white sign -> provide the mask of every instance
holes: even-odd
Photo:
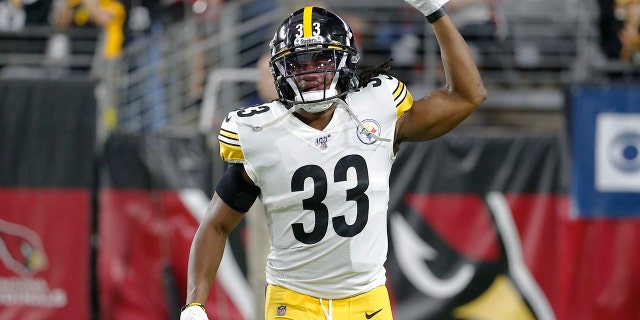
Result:
[[[640,113],[600,113],[596,119],[595,158],[595,188],[601,192],[640,192]]]

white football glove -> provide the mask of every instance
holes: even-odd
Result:
[[[450,0],[404,0],[408,3],[420,11],[423,15],[428,16],[436,11],[446,4]]]
[[[209,320],[206,313],[202,307],[195,305],[194,306],[190,306],[186,308],[181,312],[180,316],[180,320]]]

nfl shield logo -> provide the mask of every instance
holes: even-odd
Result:
[[[284,316],[286,313],[286,306],[284,305],[282,305],[277,307],[277,316]]]

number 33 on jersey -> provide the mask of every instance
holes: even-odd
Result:
[[[222,124],[219,136],[221,157],[226,161],[242,163],[251,180],[261,189],[260,197],[264,205],[271,236],[271,251],[268,258],[267,277],[270,283],[279,283],[299,292],[309,292],[304,285],[320,278],[329,292],[324,296],[349,295],[347,283],[371,283],[362,278],[379,278],[372,285],[384,284],[384,255],[377,254],[370,258],[370,252],[387,252],[386,230],[387,210],[389,194],[389,176],[394,158],[392,142],[397,118],[412,106],[413,100],[404,84],[391,76],[380,76],[373,79],[366,86],[348,94],[345,99],[353,114],[341,106],[335,109],[332,119],[323,131],[308,126],[292,115],[283,118],[274,124],[259,130],[254,130],[286,113],[287,107],[278,101],[237,110],[230,113]],[[287,272],[287,277],[280,277],[279,269],[292,264],[307,264],[298,275]],[[335,293],[335,287],[345,288],[346,292]],[[318,289],[316,283],[308,287]],[[367,134],[363,127],[376,136]]]

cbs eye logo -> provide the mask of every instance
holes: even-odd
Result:
[[[623,172],[633,173],[639,171],[640,171],[640,158],[639,154],[640,148],[640,134],[636,132],[624,132],[613,138],[609,147],[609,160],[613,166]]]
[[[601,113],[596,117],[595,176],[596,188],[602,192],[640,192],[640,113]]]

